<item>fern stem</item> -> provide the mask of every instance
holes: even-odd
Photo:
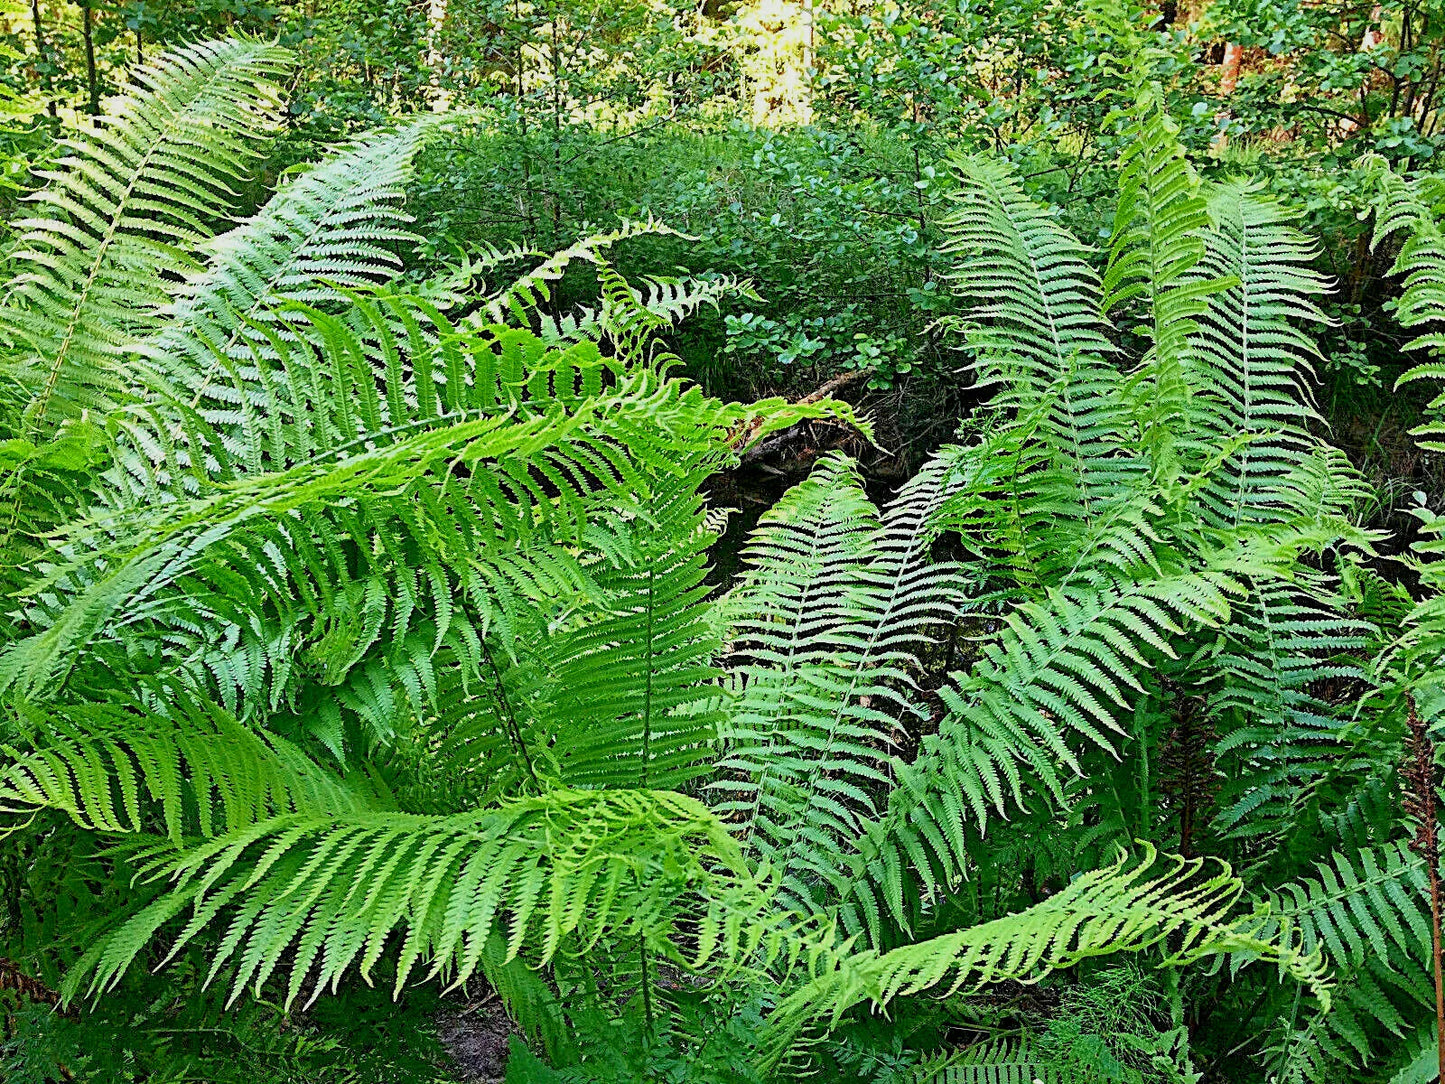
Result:
[[[1439,1079],[1445,1082],[1445,977],[1442,973],[1441,898],[1439,876],[1439,848],[1435,785],[1434,744],[1428,734],[1426,724],[1419,716],[1413,695],[1407,695],[1407,763],[1402,771],[1407,787],[1405,811],[1417,821],[1416,834],[1410,848],[1424,858],[1427,866],[1430,895],[1433,975],[1434,979]]]
[[[655,560],[649,562],[648,579],[645,657],[648,661],[645,679],[643,718],[641,784],[643,790],[649,787],[649,765],[651,749],[651,723],[654,671],[654,622],[656,610],[655,583]]]
[[[500,670],[497,666],[484,636],[481,641],[484,656],[492,672],[502,712],[507,724],[508,735],[526,768],[528,776],[535,791],[540,794],[541,789],[528,748],[503,684]]]
[[[640,980],[643,1003],[645,1024],[645,1034],[649,1044],[653,1035],[654,1019],[648,970],[648,955],[643,935],[639,935]]]

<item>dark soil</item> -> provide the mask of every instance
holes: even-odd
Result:
[[[452,1060],[456,1080],[464,1084],[499,1084],[504,1076],[511,1036],[516,1033],[499,999],[494,996],[482,1001],[447,1009],[438,1019],[438,1038]]]

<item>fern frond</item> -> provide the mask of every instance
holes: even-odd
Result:
[[[1209,209],[1214,225],[1208,232],[1200,273],[1226,285],[1211,293],[1188,342],[1188,379],[1193,386],[1190,431],[1181,438],[1201,445],[1195,456],[1211,460],[1209,446],[1233,446],[1210,472],[1209,482],[1199,490],[1200,508],[1207,521],[1228,529],[1242,523],[1315,513],[1321,508],[1295,505],[1287,480],[1321,443],[1307,429],[1315,417],[1309,385],[1316,348],[1299,327],[1326,322],[1313,298],[1324,294],[1326,283],[1309,265],[1316,255],[1315,246],[1292,227],[1279,206],[1239,184],[1218,186],[1209,193]]]
[[[916,692],[917,648],[930,640],[930,629],[950,622],[960,598],[956,566],[931,560],[932,515],[949,494],[950,473],[942,460],[928,465],[895,499],[881,518],[866,497],[852,465],[836,454],[820,460],[812,475],[765,516],[743,558],[753,566],[725,603],[732,616],[732,670],[739,692],[728,726],[727,779],[714,784],[719,810],[737,818],[757,852],[780,870],[787,895],[802,910],[816,910],[823,904],[828,883],[836,883],[862,823],[876,816],[872,795],[887,785],[889,752],[903,723],[926,717]]]
[[[568,247],[555,253],[486,300],[478,316],[479,321],[501,324],[512,319],[528,327],[542,305],[552,299],[553,288],[575,260],[597,264],[605,252],[615,245],[639,236],[656,235],[692,239],[650,216],[642,220],[624,220],[617,229],[584,237]]]
[[[616,502],[612,511],[626,523],[623,548],[591,568],[601,604],[582,607],[547,639],[546,655],[553,678],[539,696],[536,724],[544,741],[555,744],[559,774],[566,786],[680,788],[710,768],[722,714],[716,706],[721,672],[713,665],[722,646],[707,606],[706,551],[714,537],[703,529],[703,504],[697,488],[702,479],[695,464],[673,482]]]
[[[1313,791],[1338,775],[1361,770],[1341,737],[1342,723],[1318,693],[1322,682],[1362,681],[1366,675],[1354,658],[1366,645],[1369,627],[1349,617],[1322,584],[1247,581],[1248,596],[1235,603],[1233,618],[1213,658],[1202,667],[1212,687],[1208,708],[1220,736],[1213,753],[1226,778],[1218,799],[1217,828],[1231,836],[1261,840],[1287,834]]]
[[[704,277],[646,276],[637,287],[616,276],[626,294],[624,309],[644,312],[653,318],[652,331],[676,325],[705,306],[719,307],[723,300],[736,297],[762,301],[748,280],[729,275],[715,275]],[[558,318],[538,309],[534,317],[541,335],[548,342],[574,342],[589,338],[604,339],[610,337],[616,324],[617,304],[604,302],[601,306],[582,305]]]
[[[1428,894],[1424,863],[1401,843],[1371,849],[1363,847],[1349,855],[1336,853],[1316,866],[1317,874],[1270,891],[1270,931],[1277,929],[1281,942],[1307,955],[1324,950],[1340,966],[1360,967],[1371,959],[1386,961],[1397,951],[1412,955],[1423,953],[1430,940]]]
[[[314,816],[349,814],[376,807],[378,800],[320,768],[283,738],[246,728],[218,707],[180,701],[168,717],[99,704],[70,705],[40,718],[46,736],[38,748],[27,751],[4,747],[11,761],[0,773],[0,813],[9,819],[32,816],[38,809],[58,809],[84,828],[105,832],[128,833],[161,830],[175,842],[197,832],[206,837],[249,827],[278,815],[293,813]]]
[[[400,209],[412,161],[438,122],[429,118],[363,136],[284,184],[255,216],[210,243],[206,268],[189,278],[172,307],[167,325],[139,347],[156,372],[157,393],[193,411],[224,432],[234,432],[248,411],[266,409],[269,388],[258,368],[275,356],[268,332],[276,332],[276,312],[287,302],[301,302],[316,308],[345,299],[342,290],[374,287],[397,275],[402,263],[391,247],[417,238],[405,228],[410,220]]]
[[[954,675],[956,685],[939,690],[946,710],[935,734],[925,736],[913,763],[899,767],[885,816],[869,826],[845,893],[841,921],[850,932],[875,931],[884,913],[906,930],[913,905],[960,879],[968,826],[979,832],[991,818],[1024,801],[1025,786],[1039,786],[1047,800],[1062,801],[1060,766],[1082,770],[1071,741],[1106,750],[1124,730],[1117,720],[1141,688],[1133,672],[1172,652],[1171,641],[1187,627],[1214,626],[1229,615],[1229,597],[1241,592],[1233,574],[1222,569],[1157,579],[1108,589],[1051,594],[1045,601],[1025,604],[1007,618],[997,643],[987,645],[971,673]]]
[[[1104,518],[1137,473],[1135,458],[1126,454],[1131,423],[1119,393],[1123,381],[1112,359],[1117,352],[1100,306],[1100,282],[1087,261],[1087,250],[1023,192],[1007,165],[982,157],[956,157],[952,164],[958,186],[957,207],[943,222],[951,237],[946,250],[961,256],[952,277],[954,291],[974,303],[966,319],[968,347],[975,352],[979,386],[999,385],[990,406],[999,411],[1016,410],[1017,439],[1049,446],[1050,460],[1020,472],[1016,461],[1011,475],[1027,477],[1027,508],[1048,517],[1055,528],[1073,522],[1084,524]],[[979,485],[976,506],[988,505],[987,487]],[[1018,532],[1025,540],[1034,535],[1026,524]],[[981,456],[981,471],[990,464]]]
[[[1002,1039],[969,1047],[960,1052],[932,1059],[918,1066],[913,1075],[913,1084],[1067,1084],[1064,1075],[1035,1054],[1026,1039],[1012,1040]]]
[[[969,347],[977,352],[978,386],[1000,385],[994,403],[1004,408],[1027,409],[1051,389],[1062,375],[1077,367],[1091,377],[1079,391],[1107,404],[1107,389],[1117,383],[1117,373],[1107,362],[1119,350],[1107,336],[1108,325],[1101,313],[1099,278],[1087,262],[1088,250],[1024,193],[1008,164],[985,156],[955,156],[950,164],[957,187],[949,196],[956,206],[942,222],[950,237],[944,251],[960,256],[949,279],[955,293],[974,303],[966,325]],[[1094,421],[1064,417],[1057,423],[1060,430],[1088,444],[1103,441],[1108,448],[1119,438],[1108,418]]]
[[[380,636],[389,598],[400,602],[391,630],[402,639],[421,587],[410,566],[394,556],[407,550],[429,555],[422,563],[430,594],[439,587],[451,596],[447,568],[468,576],[487,598],[484,554],[490,549],[505,558],[542,515],[543,484],[528,471],[573,447],[587,468],[599,466],[584,428],[594,416],[627,424],[615,404],[599,398],[570,413],[559,409],[516,423],[504,415],[460,421],[337,461],[303,463],[284,471],[253,475],[189,500],[174,500],[83,523],[71,530],[74,555],[36,586],[34,620],[44,630],[9,646],[0,665],[6,684],[30,696],[54,695],[77,658],[97,638],[138,621],[158,619],[194,629],[201,615],[222,616],[210,606],[198,610],[198,602],[209,594],[214,606],[232,599],[243,629],[244,615],[269,599],[283,615],[309,611],[333,623],[340,617],[330,606],[347,599],[370,610],[355,615],[369,631],[342,650],[351,663]],[[563,535],[577,530],[576,489],[573,507],[560,504],[554,521]],[[382,594],[385,581],[364,575],[368,565],[389,570],[394,591]],[[289,639],[274,643],[284,667]],[[63,600],[44,601],[52,585],[60,588]],[[268,553],[271,560],[258,567],[249,554]]]
[[[393,937],[399,942],[395,986],[399,992],[420,964],[456,986],[475,972],[496,938],[505,946],[504,961],[526,956],[544,964],[563,948],[586,951],[605,938],[645,938],[667,957],[700,965],[757,948],[757,935],[744,918],[727,922],[730,885],[755,912],[763,890],[748,874],[737,846],[714,816],[694,800],[667,792],[558,790],[484,812],[434,818],[386,812],[338,818],[279,817],[186,850],[158,846],[140,858],[147,875],[171,882],[165,894],[96,943],[67,978],[66,996],[101,992],[113,986],[161,927],[178,922],[171,957],[213,923],[227,930],[213,956],[208,983],[227,969],[232,1000],[247,986],[258,989],[276,972],[289,972],[285,1000],[288,1005],[310,984],[309,1002],[354,967],[365,980]],[[695,898],[710,885],[716,890],[710,905]]]
[[[21,357],[5,375],[25,389],[24,432],[38,433],[53,408],[68,415],[111,398],[124,384],[116,369],[133,337],[151,327],[169,297],[164,271],[194,267],[194,251],[206,237],[259,139],[275,125],[279,109],[278,86],[289,67],[288,51],[260,41],[236,38],[175,48],[135,73],[138,89],[112,103],[110,111],[90,133],[67,140],[60,168],[44,173],[51,183],[35,195],[36,213],[13,224],[21,233],[20,272],[10,283],[0,322],[23,346]]]
[[[1103,277],[1103,311],[1108,314],[1129,306],[1142,310],[1143,328],[1152,345],[1134,378],[1140,394],[1145,443],[1168,460],[1173,431],[1186,426],[1190,395],[1186,375],[1188,339],[1196,332],[1197,319],[1207,312],[1209,297],[1234,284],[1232,278],[1208,277],[1201,267],[1206,251],[1204,234],[1209,223],[1208,206],[1178,136],[1178,127],[1166,107],[1162,90],[1138,58],[1131,66],[1132,99],[1124,112],[1128,123],[1120,162],[1119,195],[1109,245],[1108,264]]]
[[[1428,887],[1423,863],[1402,844],[1387,844],[1334,855],[1316,865],[1316,874],[1270,891],[1270,913],[1262,932],[1298,952],[1324,952],[1336,965],[1339,982],[1329,1010],[1309,1013],[1299,1028],[1286,1019],[1285,1032],[1270,1054],[1271,1067],[1281,1079],[1318,1084],[1354,1075],[1371,1064],[1395,1060],[1401,1038],[1428,1021],[1433,1035],[1433,994],[1427,961],[1431,942]]]
[[[1428,174],[1413,178],[1400,177],[1380,156],[1366,155],[1359,164],[1365,176],[1374,181],[1376,190],[1374,243],[1375,247],[1402,231],[1407,231],[1390,273],[1404,276],[1404,289],[1396,305],[1395,316],[1402,327],[1410,331],[1438,323],[1445,318],[1445,234],[1440,225],[1445,212],[1445,190],[1439,177]],[[1445,332],[1429,330],[1406,343],[1403,350],[1430,350],[1432,359],[1412,367],[1396,379],[1396,388],[1415,381],[1445,379],[1445,368],[1438,359],[1438,353],[1445,344]],[[1433,451],[1445,451],[1445,427],[1429,422],[1412,430],[1422,448]],[[1434,412],[1445,406],[1445,389],[1427,405]]]
[[[1136,952],[1168,941],[1164,966],[1176,966],[1211,955],[1247,950],[1276,961],[1328,1003],[1329,986],[1320,955],[1306,956],[1261,936],[1259,916],[1230,917],[1244,888],[1226,864],[1218,873],[1206,873],[1203,860],[1165,857],[1161,868],[1157,854],[1147,846],[1138,860],[1125,855],[1112,867],[1083,874],[1056,895],[1021,913],[889,951],[859,950],[831,962],[828,968],[782,1002],[770,1020],[764,1042],[769,1065],[781,1061],[807,1028],[822,1023],[833,1027],[851,1007],[865,1001],[884,1009],[892,999],[942,987],[948,991],[975,990],[1004,979],[1033,979],[1101,953]]]

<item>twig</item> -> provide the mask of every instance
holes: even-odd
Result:
[[[674,121],[675,113],[671,113],[655,123],[614,136],[589,145],[559,163],[563,166],[568,165],[588,152],[600,147],[622,140],[636,137]]]
[[[797,438],[801,432],[801,422],[788,428],[744,452],[738,465],[745,466],[752,464],[783,447]],[[843,388],[859,381],[867,376],[867,370],[849,370],[832,378],[811,393],[795,401],[799,405],[808,405],[821,401]],[[740,442],[745,444],[753,437],[750,433]],[[818,420],[817,424],[837,424]]]

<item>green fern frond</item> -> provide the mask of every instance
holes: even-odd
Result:
[[[1369,959],[1388,960],[1393,953],[1421,954],[1430,941],[1428,893],[1424,863],[1401,843],[1372,849],[1363,847],[1348,856],[1337,853],[1316,866],[1317,874],[1270,891],[1270,931],[1277,929],[1281,943],[1307,955],[1323,950],[1340,966],[1362,967]]]
[[[1319,443],[1307,426],[1316,417],[1309,388],[1316,348],[1300,327],[1326,322],[1313,299],[1325,293],[1326,283],[1309,265],[1316,255],[1315,246],[1291,226],[1280,207],[1238,183],[1212,189],[1208,202],[1213,228],[1207,231],[1201,274],[1227,285],[1211,293],[1189,340],[1189,379],[1194,388],[1190,406],[1191,428],[1183,439],[1224,446],[1224,441],[1238,444],[1210,473],[1210,482],[1199,491],[1200,509],[1208,521],[1223,527],[1314,512],[1317,508],[1296,506],[1288,479]],[[1197,454],[1207,459],[1210,453],[1203,447]]]
[[[613,512],[628,523],[625,552],[591,567],[601,604],[583,607],[548,638],[546,656],[553,677],[540,696],[536,725],[547,743],[555,743],[559,773],[564,785],[682,789],[687,782],[710,769],[722,716],[717,707],[719,670],[713,665],[721,646],[707,607],[706,552],[714,537],[703,529],[703,506],[697,488],[710,465],[682,473],[671,488],[661,486],[615,503]]]
[[[726,780],[714,783],[719,809],[736,818],[757,852],[780,870],[788,896],[805,911],[821,908],[826,884],[837,883],[861,824],[876,816],[872,794],[887,785],[889,754],[903,723],[926,717],[916,692],[917,652],[933,630],[950,622],[960,598],[955,565],[931,561],[932,514],[947,496],[950,476],[945,464],[934,462],[909,483],[881,517],[863,493],[856,471],[836,454],[820,460],[812,475],[765,516],[743,557],[752,567],[730,595],[732,670],[738,693],[727,728]]]
[[[1117,522],[1118,510],[1138,482],[1141,465],[1129,446],[1133,423],[1121,394],[1123,383],[1113,357],[1118,353],[1101,310],[1099,279],[1087,262],[1088,251],[1024,193],[1007,165],[982,157],[956,157],[952,164],[957,185],[956,208],[943,223],[951,238],[946,250],[960,255],[952,278],[954,291],[973,304],[963,324],[981,387],[997,385],[990,407],[993,413],[1015,412],[1013,423],[995,434],[977,454],[971,482],[954,501],[953,526],[978,536],[983,549],[999,545],[1030,566],[1057,560],[1060,550],[1079,560],[1079,546],[1058,543],[1057,531],[1073,524],[1085,531]],[[970,517],[982,521],[978,528],[965,526]]]
[[[1423,863],[1401,843],[1361,848],[1350,854],[1337,853],[1316,865],[1316,874],[1270,892],[1270,915],[1261,931],[1295,951],[1324,952],[1336,966],[1339,984],[1328,1010],[1309,1012],[1299,1027],[1289,1018],[1268,1059],[1279,1079],[1317,1084],[1352,1076],[1372,1065],[1395,1061],[1401,1036],[1433,1019],[1434,992],[1429,979],[1428,955],[1431,942],[1428,887]]]
[[[313,816],[350,814],[376,807],[377,799],[332,776],[283,739],[244,727],[222,710],[182,700],[168,717],[98,704],[68,706],[38,719],[46,735],[40,747],[27,751],[4,747],[11,761],[0,773],[0,813],[12,820],[46,808],[59,810],[83,827],[101,832],[128,833],[160,830],[176,842],[196,832],[209,837],[291,813]]]
[[[1165,856],[1161,869],[1155,852],[1147,847],[1137,861],[1125,855],[1112,867],[1083,874],[1056,895],[1021,913],[889,951],[861,950],[829,962],[831,966],[781,1003],[769,1023],[764,1042],[768,1064],[781,1062],[809,1026],[834,1026],[851,1007],[865,1001],[884,1009],[892,999],[944,987],[947,991],[974,990],[1007,979],[1032,979],[1102,953],[1133,952],[1166,943],[1164,966],[1177,966],[1211,955],[1248,951],[1276,961],[1328,1003],[1329,985],[1320,954],[1306,956],[1262,937],[1259,916],[1231,917],[1244,886],[1226,865],[1212,876],[1204,870],[1204,861]]]
[[[1066,1079],[1059,1069],[1051,1066],[1033,1052],[1027,1039],[1012,1040],[1002,1039],[973,1045],[958,1053],[945,1055],[925,1062],[914,1069],[913,1084],[1067,1084]]]
[[[195,252],[226,205],[230,184],[241,177],[259,139],[276,124],[279,108],[278,86],[289,68],[289,52],[257,40],[236,38],[175,48],[136,72],[137,89],[114,103],[92,131],[68,140],[58,169],[44,173],[51,183],[35,195],[36,213],[13,224],[21,232],[20,272],[10,283],[0,322],[22,345],[21,355],[5,375],[25,389],[24,416],[11,423],[28,435],[40,432],[53,408],[66,415],[111,398],[126,385],[116,371],[133,338],[153,326],[169,295],[162,270],[193,267]]]
[[[431,818],[389,812],[321,820],[298,815],[276,818],[187,850],[158,846],[140,858],[148,875],[171,882],[165,894],[96,943],[67,978],[66,996],[99,993],[113,986],[159,930],[176,922],[181,927],[171,940],[171,957],[214,922],[227,931],[213,955],[208,982],[226,970],[232,1000],[248,986],[258,989],[274,973],[288,972],[286,1004],[310,987],[309,1002],[354,967],[365,980],[394,936],[399,944],[394,988],[400,991],[420,964],[456,986],[476,972],[495,937],[505,945],[504,961],[526,956],[544,964],[562,949],[587,950],[604,938],[645,938],[667,957],[700,965],[757,948],[757,936],[744,920],[727,922],[730,885],[755,909],[763,889],[748,875],[739,850],[718,820],[692,799],[664,792],[558,790],[485,812]],[[697,903],[697,892],[714,886],[714,899]],[[715,916],[697,925],[699,911]]]
[[[1313,790],[1339,775],[1361,770],[1342,738],[1343,724],[1319,694],[1321,683],[1362,681],[1366,675],[1354,658],[1368,642],[1369,626],[1350,618],[1323,585],[1249,581],[1249,595],[1235,604],[1234,617],[1216,652],[1205,667],[1213,687],[1207,708],[1219,735],[1213,754],[1225,778],[1218,799],[1217,828],[1229,835],[1260,840],[1288,833]]]
[[[1445,316],[1445,235],[1440,224],[1445,212],[1445,189],[1440,178],[1428,174],[1415,178],[1400,177],[1380,156],[1368,155],[1359,162],[1363,173],[1376,184],[1374,243],[1376,247],[1402,231],[1407,232],[1390,272],[1395,275],[1404,275],[1404,288],[1394,313],[1402,328],[1412,330],[1439,323]],[[1396,379],[1396,388],[1418,380],[1445,380],[1445,368],[1435,355],[1445,346],[1445,332],[1429,330],[1406,343],[1403,350],[1431,350],[1432,359],[1412,367]],[[1412,430],[1422,448],[1433,451],[1445,451],[1445,427],[1429,422]],[[1428,404],[1429,411],[1445,407],[1445,389]]]
[[[502,323],[514,320],[525,326],[530,326],[534,315],[544,303],[551,300],[553,287],[576,260],[596,264],[604,258],[602,254],[615,245],[639,236],[656,235],[692,239],[650,216],[642,220],[624,220],[616,230],[585,236],[570,246],[551,255],[540,264],[488,298],[477,316],[479,320],[494,323]]]
[[[1109,259],[1102,281],[1104,313],[1138,308],[1151,346],[1134,379],[1140,397],[1145,444],[1167,463],[1174,430],[1186,427],[1190,404],[1186,373],[1188,341],[1197,329],[1197,319],[1208,311],[1209,297],[1235,284],[1231,278],[1211,277],[1202,266],[1206,252],[1205,232],[1209,224],[1208,204],[1178,137],[1178,127],[1167,109],[1162,90],[1140,58],[1130,65],[1131,99],[1124,112],[1127,122],[1119,176],[1119,195],[1109,243]]]
[[[614,295],[614,302],[596,306],[580,305],[572,312],[555,317],[539,309],[534,316],[540,335],[548,342],[574,342],[589,338],[606,339],[613,336],[618,312],[646,313],[651,319],[649,331],[657,331],[675,325],[705,306],[717,308],[724,299],[738,297],[761,302],[750,281],[729,275],[698,277],[647,276],[635,286],[620,277],[612,266],[598,257],[599,273],[612,272],[608,277],[625,291],[625,296]]]
[[[400,209],[412,161],[438,123],[430,117],[362,137],[285,183],[256,215],[209,244],[207,267],[190,278],[171,308],[167,325],[139,347],[156,371],[157,394],[198,413],[211,425],[233,433],[247,411],[267,408],[267,375],[255,371],[274,355],[270,333],[276,333],[276,312],[288,302],[302,302],[314,308],[345,300],[344,291],[375,287],[396,275],[402,264],[391,247],[417,239],[405,226],[410,220]]]
[[[1075,744],[1111,751],[1114,740],[1125,732],[1118,718],[1142,689],[1133,673],[1172,653],[1171,641],[1187,627],[1214,626],[1229,615],[1229,597],[1242,591],[1233,573],[1222,569],[1157,579],[1109,589],[1053,594],[1040,603],[1027,603],[1006,619],[997,643],[986,645],[971,674],[954,675],[957,685],[939,690],[946,710],[936,733],[924,737],[915,761],[898,769],[886,814],[869,828],[845,896],[841,919],[849,932],[876,930],[884,913],[906,930],[913,905],[961,878],[968,830],[981,831],[990,819],[1025,801],[1025,788],[1038,787],[1046,800],[1063,801],[1061,767],[1081,771]]]
[[[602,470],[625,462],[597,431],[639,432],[678,402],[675,393],[634,404],[631,387],[619,394],[586,399],[571,412],[559,406],[519,422],[505,415],[458,420],[337,461],[328,457],[280,471],[251,475],[191,499],[141,506],[78,525],[71,533],[75,556],[52,572],[33,596],[47,608],[32,615],[44,631],[9,646],[3,666],[6,682],[35,695],[52,683],[105,628],[165,617],[167,592],[183,627],[197,620],[198,587],[209,577],[216,605],[234,597],[241,620],[264,599],[273,600],[283,614],[310,610],[319,616],[356,584],[358,604],[368,596],[401,604],[391,630],[405,641],[407,612],[449,581],[446,570],[469,576],[486,598],[485,554],[490,550],[506,559],[519,541],[537,532],[544,517],[565,539],[580,529],[584,493],[575,488],[578,481],[626,490],[636,471]],[[542,478],[565,479],[573,477],[572,502],[547,497]],[[431,584],[422,590],[409,564],[396,558],[407,550],[430,555],[421,565]],[[381,634],[381,619],[373,607],[359,651]],[[51,584],[75,593],[60,606],[43,602]],[[373,597],[386,581],[366,576],[367,566],[390,571],[391,590]],[[247,554],[269,552],[272,562],[258,567]]]
[[[1050,390],[1061,375],[1076,367],[1089,374],[1080,393],[1090,393],[1089,402],[1108,403],[1108,388],[1118,383],[1117,371],[1107,362],[1119,350],[1108,337],[1108,325],[1101,313],[1099,278],[1087,262],[1088,250],[1024,193],[1007,164],[984,156],[955,156],[950,163],[957,189],[949,195],[956,206],[942,222],[950,237],[944,251],[960,256],[949,279],[955,293],[974,303],[966,324],[969,348],[976,351],[979,387],[999,385],[996,404],[1026,409]],[[1058,429],[1086,442],[1103,441],[1109,448],[1118,438],[1108,418],[1095,421],[1060,418]]]

